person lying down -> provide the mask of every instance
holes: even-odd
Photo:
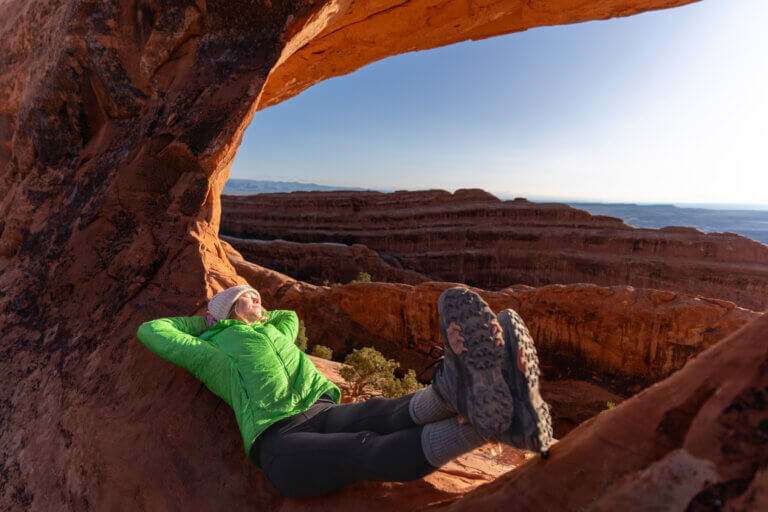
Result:
[[[533,341],[521,317],[509,308],[496,315],[479,295],[463,287],[450,288],[441,295],[437,304],[445,352],[426,388],[398,398],[372,398],[364,402],[340,404],[340,389],[317,370],[310,358],[294,345],[300,324],[294,310],[264,310],[258,291],[247,284],[220,291],[209,300],[207,316],[161,318],[141,324],[136,336],[154,354],[189,371],[234,410],[248,460],[263,471],[279,493],[290,498],[308,497],[338,489],[360,481],[409,481],[422,478],[457,457],[488,442],[501,442],[547,455],[553,438],[549,408],[539,394],[539,365]]]

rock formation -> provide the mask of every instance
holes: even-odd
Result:
[[[482,288],[499,289],[520,283],[533,286],[587,282],[605,286],[628,284],[637,287],[663,289],[728,300],[750,309],[762,311],[768,308],[768,246],[734,233],[705,234],[694,228],[670,227],[659,229],[630,227],[617,218],[599,216],[562,204],[534,203],[521,199],[502,201],[482,190],[460,190],[453,194],[439,190],[412,192],[299,192],[242,196],[222,196],[222,228],[231,233],[249,233],[255,237],[277,237],[300,242],[360,243],[380,253],[382,257],[399,261],[403,266],[429,276],[435,280],[463,282]]]
[[[232,245],[246,260],[291,276],[299,280],[318,285],[326,283],[346,283],[355,279],[361,271],[368,273],[374,281],[416,284],[430,280],[426,276],[402,268],[397,260],[391,258],[387,262],[376,252],[360,244],[349,245],[336,243],[303,244],[281,240],[256,240],[222,236],[222,239]]]
[[[729,302],[672,292],[621,286],[605,288],[589,284],[551,285],[540,288],[521,286],[495,291],[476,289],[496,312],[511,307],[521,314],[533,336],[542,358],[576,362],[575,367],[609,376],[619,376],[626,381],[636,380],[647,384],[667,376],[681,367],[692,357],[758,317],[759,313],[740,308]],[[307,326],[307,336],[312,344],[323,344],[342,352],[352,346],[373,345],[390,357],[396,357],[407,368],[417,368],[430,361],[427,355],[433,345],[442,343],[436,306],[439,294],[457,283],[429,282],[414,286],[396,283],[363,283],[334,287],[315,286],[248,262],[239,253],[223,242],[227,256],[240,275],[261,292],[266,308],[296,310]]]
[[[521,467],[476,490],[450,506],[429,507],[424,510],[468,511],[485,510],[536,511],[637,511],[641,510],[688,511],[734,510],[757,511],[768,509],[768,350],[765,343],[768,317],[764,315],[691,361],[685,368],[613,409],[584,423],[555,445],[548,460],[532,459]]]
[[[511,307],[520,312],[534,337],[543,366],[543,396],[553,407],[555,434],[561,436],[580,423],[607,408],[609,402],[618,403],[626,396],[682,367],[688,360],[717,341],[742,327],[760,315],[726,302],[652,290],[637,290],[630,287],[601,288],[594,285],[554,285],[536,289],[523,287],[496,292],[477,290],[496,312]],[[266,309],[294,309],[305,323],[310,345],[323,344],[342,354],[354,347],[372,346],[400,362],[403,369],[423,370],[434,360],[428,355],[433,345],[443,345],[436,306],[439,295],[454,284],[431,282],[415,286],[387,283],[362,283],[330,288],[308,284],[246,261],[224,242],[226,253],[239,274],[260,290]]]
[[[599,19],[685,4],[689,0],[548,0],[364,2],[307,0],[195,1],[0,0],[0,299],[3,333],[0,349],[0,505],[3,510],[203,510],[222,509],[299,510],[309,505],[281,498],[245,458],[232,413],[190,375],[150,354],[134,337],[139,323],[152,317],[197,314],[211,293],[243,281],[228,261],[217,237],[220,212],[219,195],[244,131],[256,109],[285,98],[327,77],[345,73],[388,55],[546,25]],[[526,504],[558,499],[559,508],[581,508],[597,477],[616,485],[601,485],[604,500],[630,495],[632,483],[609,478],[620,474],[635,475],[645,497],[667,488],[642,469],[643,452],[658,461],[674,461],[680,445],[672,427],[691,425],[685,440],[687,454],[710,460],[701,475],[719,474],[698,501],[721,499],[743,507],[765,504],[763,422],[754,415],[764,383],[754,370],[765,366],[765,319],[760,319],[662,386],[664,396],[644,395],[595,421],[564,441],[553,464],[529,463],[522,477],[508,476],[486,492],[514,489],[518,497],[541,491]],[[421,480],[410,485],[363,484],[314,502],[315,510],[386,510],[415,507],[441,498]],[[580,479],[576,470],[600,453],[604,462]],[[707,382],[720,388],[702,400],[691,389],[710,391]],[[477,505],[500,495],[472,496]],[[633,447],[629,453],[603,439]],[[704,416],[687,421],[696,409]],[[604,437],[614,431],[626,437]]]

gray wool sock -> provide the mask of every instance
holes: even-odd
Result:
[[[409,408],[410,416],[417,425],[423,425],[448,418],[455,415],[457,412],[445,405],[432,386],[430,385],[415,392],[409,403]]]
[[[454,417],[425,425],[421,433],[422,449],[427,460],[432,466],[441,467],[461,455],[481,446],[486,442],[470,423],[460,423],[459,418],[455,416]]]

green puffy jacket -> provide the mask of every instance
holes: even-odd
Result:
[[[247,456],[256,438],[269,426],[279,420],[306,411],[322,394],[327,394],[338,404],[340,400],[340,389],[319,372],[306,354],[300,351],[295,345],[299,324],[296,312],[286,310],[274,310],[266,312],[267,320],[250,325],[231,319],[223,320],[209,328],[205,317],[182,317],[157,319],[140,325],[137,336],[154,354],[189,371],[233,409],[240,429]],[[258,462],[248,459],[259,468]]]

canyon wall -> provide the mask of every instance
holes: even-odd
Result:
[[[498,289],[517,284],[536,286],[585,282],[606,286],[621,285],[677,291],[732,301],[743,307],[762,311],[768,308],[768,246],[739,235],[730,233],[705,234],[695,228],[673,227],[658,229],[633,228],[617,218],[593,215],[563,204],[533,203],[522,199],[502,201],[481,190],[460,190],[453,194],[439,190],[412,192],[300,192],[222,197],[222,228],[230,233],[257,237],[276,237],[301,242],[360,243],[380,253],[382,257],[395,258],[406,268],[425,274],[436,280],[461,282],[484,288]]]
[[[140,323],[153,317],[198,314],[208,297],[224,287],[244,282],[229,262],[217,237],[220,212],[219,195],[244,131],[257,108],[282,100],[325,78],[342,74],[388,55],[551,24],[572,23],[685,4],[688,0],[554,0],[362,2],[340,1],[192,1],[0,0],[0,315],[4,327],[0,363],[0,502],[2,510],[210,510],[217,509],[302,510],[309,505],[280,497],[260,472],[247,463],[232,412],[188,373],[153,356],[134,337]],[[627,474],[645,487],[641,495],[651,498],[666,487],[641,473],[638,454],[649,453],[659,461],[681,445],[671,426],[690,425],[685,442],[701,449],[693,455],[708,458],[707,473],[719,472],[707,496],[765,496],[757,469],[765,467],[761,420],[754,413],[757,401],[741,391],[764,388],[765,350],[761,342],[768,327],[762,318],[715,348],[714,355],[696,359],[663,392],[599,417],[601,428],[588,435],[566,436],[549,466],[536,459],[521,479],[511,475],[487,491],[511,489],[516,497],[505,503],[543,503],[543,508],[580,509],[599,480],[601,492],[617,496],[632,483],[605,476]],[[406,486],[365,483],[313,502],[314,510],[390,510],[406,496],[417,496],[425,481]],[[580,467],[602,455],[606,463],[574,483]],[[709,384],[719,388],[702,401],[692,392]],[[625,437],[607,437],[610,423]],[[689,422],[702,402],[705,416]],[[464,503],[484,504],[483,494]],[[621,463],[637,472],[616,470]]]
[[[621,286],[606,288],[588,284],[546,286],[541,288],[517,287],[496,291],[476,289],[496,312],[509,307],[518,311],[526,322],[542,358],[570,360],[578,368],[608,376],[618,376],[628,381],[637,380],[647,384],[667,376],[679,369],[692,357],[760,316],[760,313],[740,308],[729,302],[670,292]],[[305,323],[310,344],[324,344],[342,354],[353,346],[374,346],[390,357],[398,359],[407,368],[422,369],[431,360],[428,356],[431,346],[443,344],[436,304],[440,293],[457,283],[429,282],[414,286],[396,283],[358,283],[338,287],[314,286],[251,263],[224,242],[226,254],[238,273],[261,292],[266,309],[294,309]]]
[[[220,238],[233,246],[246,260],[291,276],[299,280],[318,285],[349,282],[357,278],[360,272],[367,272],[374,281],[416,284],[431,280],[426,276],[403,268],[395,258],[389,258],[387,262],[376,252],[360,244],[349,245],[337,243],[313,243],[304,244],[279,240],[255,240],[224,236]]]
[[[671,377],[647,389],[613,409],[582,424],[552,448],[549,459],[534,458],[519,468],[474,491],[457,501],[423,509],[431,511],[462,511],[493,510],[562,512],[579,510],[587,512],[632,511],[759,511],[768,509],[768,366],[768,351],[764,337],[768,329],[768,316],[764,315],[700,355]]]

